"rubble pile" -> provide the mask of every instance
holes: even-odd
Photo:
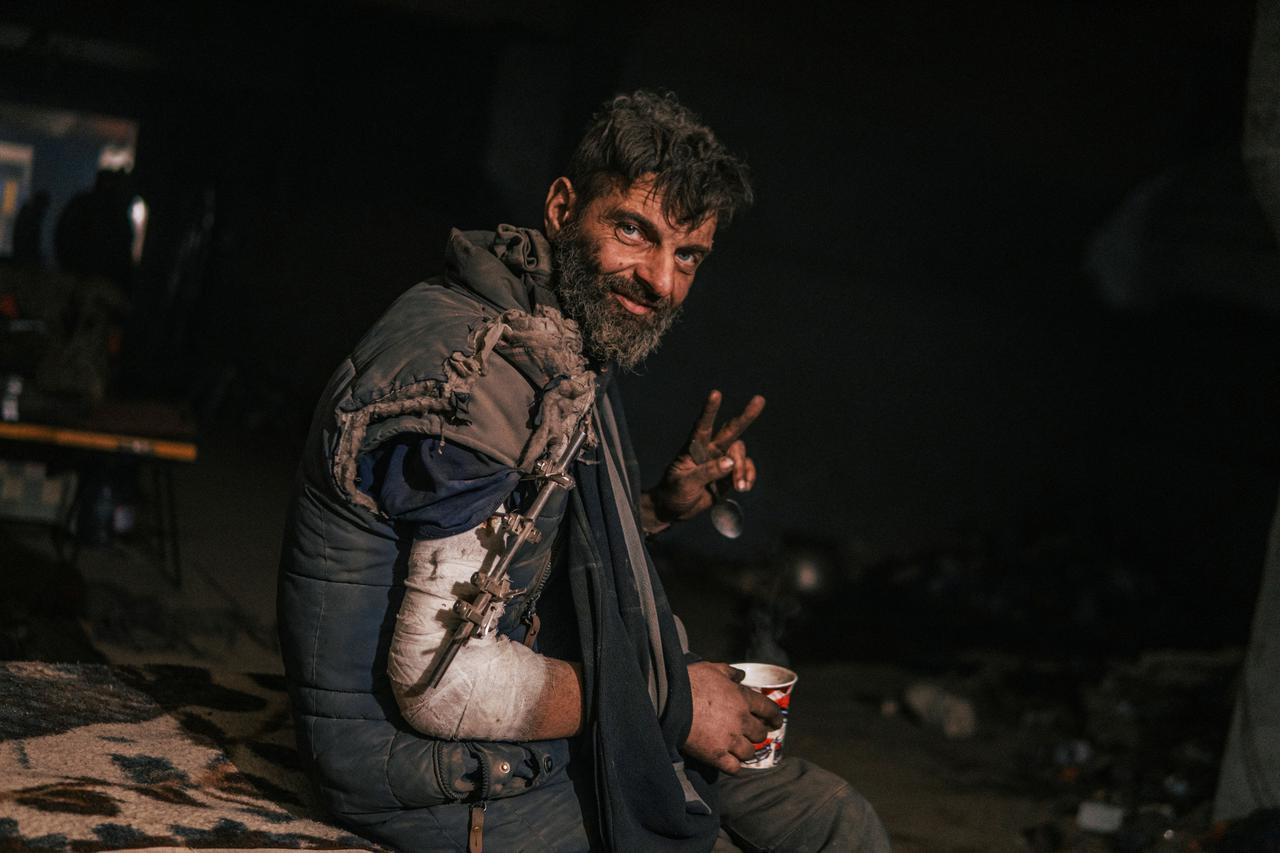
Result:
[[[1211,825],[1211,805],[1233,700],[1233,687],[1242,653],[1230,650],[1218,653],[1159,651],[1110,662],[1097,680],[1076,684],[1079,701],[1074,707],[1038,704],[1034,697],[1026,697],[1029,706],[1018,722],[1020,774],[1054,801],[1068,828],[1060,837],[1069,838],[1072,830],[1106,836],[1110,849],[1123,852],[1215,849],[1222,828]],[[1039,838],[1037,850],[1053,850],[1052,837],[1031,829],[1028,838]]]

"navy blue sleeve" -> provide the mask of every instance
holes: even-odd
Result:
[[[414,525],[416,539],[442,538],[472,529],[490,516],[518,485],[520,473],[477,452],[456,444],[441,442],[439,437],[412,435],[398,437],[359,457],[358,463],[358,487],[375,500],[390,519]]]

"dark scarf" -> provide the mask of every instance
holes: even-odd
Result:
[[[660,664],[665,671],[666,701],[662,716],[655,715],[650,689],[650,625],[641,607],[640,596],[606,465],[598,454],[608,451],[598,446],[595,464],[580,462],[574,467],[577,486],[571,496],[567,565],[581,643],[588,707],[589,733],[601,834],[608,849],[617,851],[666,850],[704,853],[713,846],[719,823],[712,807],[714,771],[701,766],[684,766],[678,750],[690,728],[692,709],[686,662],[667,598],[647,553],[641,571],[647,574],[652,587],[662,652]],[[613,404],[620,446],[632,485],[637,481],[616,383],[608,383],[605,393]],[[633,490],[632,507],[639,500]]]
[[[575,760],[590,759],[599,823],[596,827],[607,849],[621,853],[656,850],[701,853],[711,850],[718,832],[712,769],[699,765],[684,765],[678,750],[690,728],[692,708],[686,662],[668,601],[646,550],[641,546],[642,565],[633,566],[608,469],[597,446],[594,457],[573,467],[577,486],[570,494],[563,560],[577,625],[584,672],[589,728]],[[449,278],[498,309],[558,304],[550,290],[550,248],[540,233],[504,225],[492,232],[453,233],[448,256]],[[631,508],[638,505],[638,477],[618,391],[609,371],[600,373],[598,383],[612,405],[620,466],[628,472]],[[636,580],[637,569],[651,586],[660,654],[651,653],[650,620],[645,617]],[[650,691],[651,660],[658,657],[666,678],[653,677],[665,687],[662,713],[656,715]]]

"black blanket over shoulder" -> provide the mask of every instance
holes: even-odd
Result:
[[[618,511],[614,503],[605,465],[583,460],[576,465],[577,488],[572,499],[567,562],[582,648],[598,806],[607,848],[619,851],[641,850],[708,851],[719,829],[713,801],[713,769],[691,764],[683,770],[678,748],[688,734],[692,716],[691,694],[684,655],[670,606],[650,559],[638,570],[648,572],[655,598],[668,690],[665,712],[656,717],[648,688],[649,636]],[[616,383],[604,382],[618,420],[619,442],[633,482],[637,481]],[[686,791],[681,776],[686,774],[698,796]]]

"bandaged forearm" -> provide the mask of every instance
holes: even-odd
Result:
[[[387,669],[400,711],[410,726],[432,736],[453,739],[508,740],[529,739],[540,707],[549,700],[553,681],[552,662],[524,646],[500,635],[470,640],[460,650],[435,689],[425,690],[426,676],[459,619],[450,609],[460,592],[470,598],[476,592],[469,578],[487,562],[498,558],[498,539],[484,526],[449,538],[417,541],[411,549],[405,595],[397,617]]]

